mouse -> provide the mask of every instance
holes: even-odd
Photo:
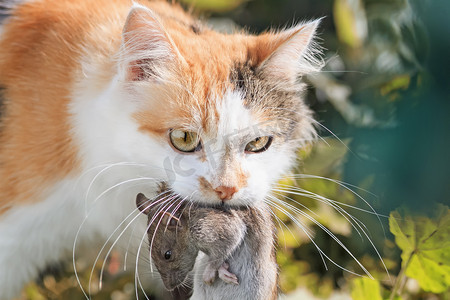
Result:
[[[223,299],[266,299],[270,300],[278,298],[278,269],[276,261],[275,228],[270,213],[269,207],[262,204],[254,207],[227,207],[223,206],[207,207],[183,201],[179,203],[177,211],[165,210],[158,203],[158,198],[150,200],[143,194],[137,194],[136,203],[141,212],[148,216],[148,236],[151,249],[151,257],[159,273],[166,288],[171,291],[181,286],[194,286],[192,299],[218,300]]]
[[[236,212],[229,210],[192,206],[187,211],[185,206],[180,206],[176,212],[162,212],[158,215],[159,206],[149,207],[151,201],[142,194],[137,194],[136,204],[148,217],[148,234],[152,260],[159,272],[165,286],[169,291],[189,280],[188,273],[192,270],[199,251],[203,252],[209,257],[203,275],[203,280],[210,285],[216,279],[216,275],[224,281],[231,284],[238,284],[238,280],[235,274],[229,272],[226,260],[243,240],[247,228]],[[157,197],[152,203],[159,202]]]

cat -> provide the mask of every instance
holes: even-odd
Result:
[[[145,219],[134,206],[135,195],[141,192],[156,197],[157,184],[164,182],[184,200],[210,205],[251,206],[264,200],[271,188],[295,163],[297,149],[316,137],[312,112],[302,100],[305,86],[300,77],[321,69],[321,58],[314,39],[319,21],[301,23],[291,28],[254,35],[244,32],[224,34],[212,30],[184,11],[179,5],[162,1],[96,0],[34,0],[7,2],[8,12],[0,27],[0,83],[3,101],[0,130],[0,299],[11,299],[47,265],[72,256],[75,263],[80,245],[92,245],[96,241],[131,242],[138,256],[145,234]],[[124,231],[133,229],[137,238],[122,238]],[[166,210],[174,209],[167,198]]]

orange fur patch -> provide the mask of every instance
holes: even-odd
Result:
[[[199,183],[200,189],[208,192],[209,190],[209,192],[213,191],[213,188],[211,184],[203,177],[199,177],[198,182],[199,180]]]
[[[0,188],[0,210],[3,211],[22,202],[37,201],[41,199],[43,191],[52,183],[64,177],[77,167],[76,146],[71,141],[68,109],[70,86],[77,69],[77,53],[79,42],[88,24],[70,13],[70,9],[61,9],[62,2],[52,3],[56,11],[50,10],[46,2],[36,2],[32,4],[25,4],[15,11],[13,21],[5,25],[0,48],[0,84],[6,87],[5,98],[7,99],[6,114],[3,120],[1,136],[0,157],[0,177],[2,181]]]
[[[76,79],[81,75],[80,55],[85,51],[98,63],[97,79],[92,84],[101,89],[113,76],[115,62],[109,58],[120,48],[122,28],[131,5],[129,0],[61,0],[55,1],[43,0],[22,3],[13,13],[13,17],[5,24],[0,44],[0,85],[5,86],[6,111],[0,133],[0,213],[17,204],[43,200],[45,189],[71,174],[76,175],[79,168],[77,147],[72,137],[68,109],[72,87]],[[182,87],[164,96],[171,104],[162,109],[154,105],[135,116],[143,129],[159,136],[166,132],[174,122],[182,123],[192,118],[192,107],[202,107],[198,112],[203,122],[200,126],[207,130],[210,115],[219,117],[214,103],[230,85],[228,78],[233,65],[250,59],[257,66],[280,44],[272,43],[275,35],[268,33],[259,37],[242,34],[224,35],[208,29],[193,30],[194,20],[178,6],[161,1],[144,2],[140,4],[150,7],[159,17],[165,29],[185,60],[177,84]],[[242,187],[247,179],[243,174],[238,176],[237,185]]]

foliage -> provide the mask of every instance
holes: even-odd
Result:
[[[210,10],[218,12],[219,11],[223,12],[224,11],[228,11],[234,9],[238,6],[244,1],[242,0],[212,0],[214,1],[208,0],[182,0],[179,2],[185,3],[191,6],[194,6],[196,9],[210,11]]]
[[[378,282],[369,278],[358,278],[353,281],[353,285],[351,295],[353,300],[382,300],[380,286]]]
[[[389,220],[391,232],[395,235],[395,241],[402,251],[402,271],[404,270],[405,275],[416,279],[424,290],[439,293],[445,292],[450,286],[450,211],[448,207],[443,205],[436,206],[435,217],[431,219],[423,216],[415,217],[404,213],[402,214],[397,211],[392,212]]]
[[[432,212],[432,217],[420,215],[414,215],[406,208],[401,208],[391,213],[389,218],[390,230],[395,237],[395,241],[397,245],[402,251],[402,263],[400,271],[396,278],[395,283],[390,293],[389,299],[400,299],[403,293],[401,286],[407,277],[415,278],[423,290],[435,293],[446,293],[448,295],[450,284],[450,209],[446,205],[437,204]],[[381,294],[380,282],[367,278],[356,278],[353,282],[351,295],[353,300],[366,299],[382,299]],[[384,290],[385,295],[388,291]]]

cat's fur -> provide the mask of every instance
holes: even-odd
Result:
[[[178,6],[161,1],[133,3],[127,0],[32,0],[28,1],[11,1],[9,16],[0,26],[0,81],[3,103],[0,126],[0,299],[8,299],[17,294],[26,282],[33,279],[44,266],[76,251],[81,242],[88,243],[98,237],[104,240],[111,236],[113,241],[131,219],[126,216],[138,213],[134,206],[134,197],[139,192],[154,194],[157,182],[166,181],[175,192],[194,201],[216,203],[221,201],[214,190],[218,186],[232,186],[236,192],[226,205],[250,205],[263,200],[273,184],[294,164],[296,148],[315,136],[310,112],[300,99],[304,86],[297,80],[300,75],[318,70],[312,41],[318,22],[302,24],[277,32],[269,32],[256,36],[242,32],[231,35],[220,34],[200,24]],[[179,154],[169,145],[168,132],[173,127],[198,132],[204,146],[202,151],[191,154]],[[263,135],[274,136],[273,143],[266,152],[245,154],[243,148],[250,140]],[[137,228],[145,229],[145,218],[141,217]],[[139,246],[140,236],[133,244]]]

